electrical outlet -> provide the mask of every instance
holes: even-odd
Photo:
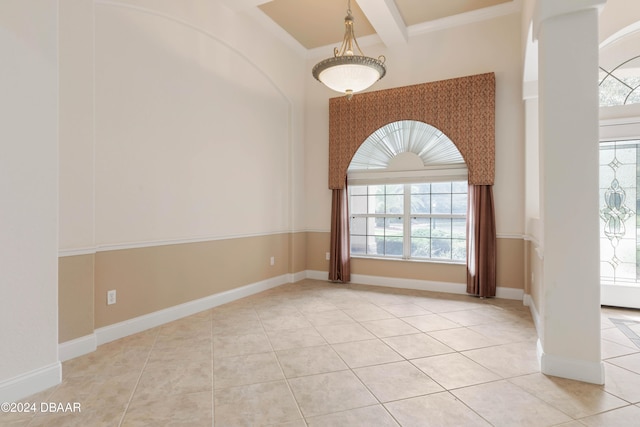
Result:
[[[111,305],[116,303],[116,290],[111,290],[107,292],[107,305]]]
[[[330,260],[330,252],[326,252],[326,260]]]
[[[275,257],[273,256],[271,256],[270,261],[270,265],[273,266],[275,265]]]

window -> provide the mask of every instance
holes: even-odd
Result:
[[[468,171],[462,156],[453,142],[441,130],[422,122],[406,120],[390,123],[377,130],[365,140],[353,157],[348,169],[351,256],[359,256],[425,260],[462,263],[466,261],[466,241],[467,181]]]
[[[636,56],[612,67],[605,68],[601,64],[599,77],[600,97],[600,106],[609,106],[633,104],[640,103],[640,73],[640,56]]]
[[[466,219],[468,186],[466,181],[368,185],[354,185],[349,187],[350,227],[351,251],[352,256],[365,256],[462,262],[466,261]]]
[[[601,279],[603,283],[616,284],[633,284],[640,283],[640,216],[637,211],[640,206],[640,195],[638,189],[640,182],[640,140],[606,142],[600,143],[600,227]]]

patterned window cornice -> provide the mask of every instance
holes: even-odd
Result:
[[[439,129],[451,139],[462,155],[467,165],[470,185],[493,185],[495,173],[495,76],[493,72],[477,75],[358,94],[349,100],[343,97],[329,99],[329,189],[340,189],[344,187],[347,170],[352,158],[362,143],[376,130],[392,122],[403,120],[415,120],[424,122]]]

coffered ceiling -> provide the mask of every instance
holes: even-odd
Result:
[[[398,43],[405,43],[412,34],[511,13],[520,8],[520,0],[351,0],[351,10],[354,17],[356,36],[360,42],[362,38],[375,38],[388,46]],[[280,28],[282,33],[304,49],[308,50],[340,43],[344,32],[344,18],[346,14],[348,0],[225,0],[230,8],[246,11],[266,19]]]

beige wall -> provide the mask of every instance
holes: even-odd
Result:
[[[357,258],[352,260],[352,274],[410,279],[450,283],[466,283],[466,270],[464,265],[456,264],[435,263],[394,260],[382,260],[363,258]]]
[[[91,334],[94,330],[94,254],[60,257],[58,265],[58,299],[59,319],[58,323],[59,335],[59,342],[64,342]]]
[[[330,233],[326,232],[307,232],[307,243],[306,248],[307,264],[306,269],[316,271],[329,271],[329,261],[326,260],[326,253],[330,251]]]
[[[93,333],[94,328],[100,328],[211,295],[287,274],[315,271],[328,271],[329,263],[326,259],[330,241],[330,233],[318,232],[301,232],[242,238],[105,251],[90,255],[67,256],[59,258],[59,317],[60,343]],[[352,260],[352,273],[371,276],[420,280],[460,284],[467,282],[465,265],[356,258]],[[498,240],[498,287],[524,289],[525,242],[521,239],[502,239]],[[117,290],[117,304],[106,305],[106,295],[108,290]],[[276,264],[269,265],[272,256]]]
[[[99,328],[214,294],[290,273],[296,273],[306,270],[307,233],[285,233],[272,235],[201,242],[106,251],[85,255],[59,257],[59,318],[60,342],[65,342],[91,334],[95,328]],[[106,303],[106,292],[113,289],[117,290],[117,303],[109,307]],[[275,263],[271,267],[270,260],[273,255]]]
[[[289,234],[290,248],[290,253],[289,272],[294,273],[301,272],[307,269],[307,249],[308,233],[303,232]]]
[[[100,252],[96,254],[95,271],[95,327],[99,328],[211,295],[289,273],[289,234],[263,236],[202,242]],[[117,304],[106,306],[106,292],[113,289],[117,290]],[[275,264],[271,267],[269,259],[275,257]]]
[[[524,259],[525,253],[525,240],[521,238],[497,238],[497,286],[502,287],[520,289],[524,289],[525,283],[525,263]]]
[[[368,258],[353,258],[351,274],[356,274],[385,277],[454,283],[466,283],[466,269],[465,265],[394,260],[381,260]],[[497,238],[497,286],[502,287],[520,289],[524,289],[524,255],[525,243],[523,239],[505,238]],[[330,240],[330,233],[318,232],[308,232],[307,237],[307,270],[322,271],[328,271],[329,263],[326,259],[326,254],[329,250]]]

